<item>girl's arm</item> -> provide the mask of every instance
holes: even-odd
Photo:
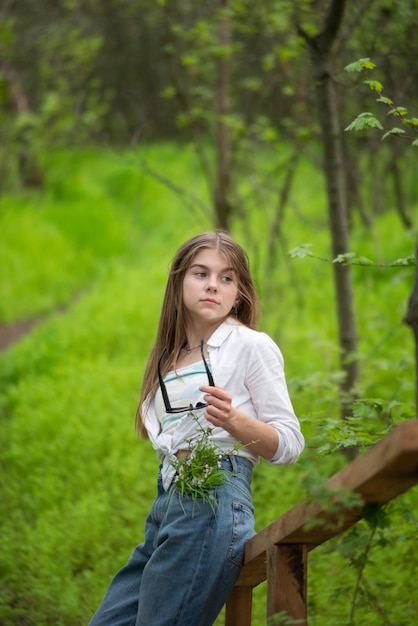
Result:
[[[208,405],[206,410],[205,417],[213,426],[222,428],[241,443],[256,454],[269,461],[275,454],[279,444],[279,436],[277,430],[271,425],[255,419],[232,407],[232,396],[221,387],[202,386],[200,389],[205,394],[205,401]]]

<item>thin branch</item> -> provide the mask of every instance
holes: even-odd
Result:
[[[321,46],[323,50],[329,50],[332,46],[342,22],[346,3],[346,0],[333,0],[325,19],[324,27],[320,35],[321,39]]]
[[[164,185],[182,199],[186,207],[187,207],[193,211],[198,207],[204,214],[207,217],[213,222],[213,215],[211,209],[194,194],[187,189],[178,185],[177,185],[153,168],[143,159],[139,158],[136,162],[143,171],[150,175],[156,180]]]
[[[355,30],[360,23],[365,13],[369,10],[376,0],[366,0],[360,7],[356,7],[357,11],[353,17],[347,25],[340,34],[335,50],[335,54],[338,55],[345,45],[347,41],[352,35]]]
[[[320,261],[329,263],[345,265],[365,267],[372,268],[397,268],[412,267],[416,264],[412,263],[374,263],[368,260],[356,259],[357,258],[351,259],[347,258],[343,262],[337,259],[331,259],[315,255],[311,252],[307,252],[306,256],[313,258]]]

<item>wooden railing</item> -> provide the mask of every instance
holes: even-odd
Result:
[[[349,508],[330,514],[319,504],[298,504],[261,531],[247,543],[244,562],[240,576],[226,604],[225,626],[251,626],[252,589],[267,579],[267,618],[284,611],[292,618],[300,620],[300,624],[308,624],[307,605],[307,564],[309,551],[348,529],[362,518],[363,506],[368,503],[385,504],[418,483],[418,420],[400,423],[385,437],[331,478],[326,485],[333,489],[345,489],[360,495],[363,505],[355,508]],[[326,522],[306,530],[307,523],[313,519]]]

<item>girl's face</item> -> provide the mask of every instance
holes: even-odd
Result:
[[[238,283],[236,273],[224,256],[214,249],[206,249],[196,254],[183,279],[183,303],[188,314],[193,321],[213,325],[221,323],[230,313],[232,308],[237,304],[238,292]]]

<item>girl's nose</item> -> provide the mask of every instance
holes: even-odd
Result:
[[[208,277],[208,281],[206,287],[207,290],[216,291],[218,287],[216,277],[211,275]]]

